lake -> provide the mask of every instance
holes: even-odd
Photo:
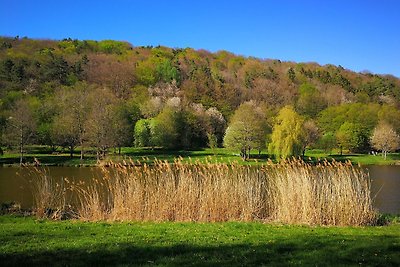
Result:
[[[369,166],[365,168],[370,174],[372,195],[374,198],[374,206],[382,213],[400,214],[400,166]],[[26,174],[26,169],[15,167],[0,167],[0,203],[14,201],[21,204],[22,208],[30,208],[32,205],[32,196],[29,183],[29,175]],[[67,178],[72,181],[84,181],[88,184],[95,177],[101,175],[99,168],[93,167],[47,167],[50,174],[55,179]]]

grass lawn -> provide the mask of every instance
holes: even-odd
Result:
[[[321,150],[315,149],[306,151],[306,158],[309,157],[314,160],[319,159],[326,159],[331,160],[333,159],[337,161],[347,161],[349,160],[355,164],[368,165],[391,165],[400,164],[400,153],[394,153],[388,154],[387,159],[384,159],[381,154],[377,155],[363,154],[345,154],[341,155],[338,153],[334,153],[330,154]],[[338,151],[333,151],[336,152]]]
[[[223,148],[217,148],[213,150],[208,148],[195,150],[172,150],[141,148],[126,147],[121,150],[121,155],[111,150],[107,156],[107,160],[119,161],[132,159],[151,164],[155,158],[172,162],[178,157],[183,157],[185,161],[194,161],[207,162],[205,161],[228,163],[237,161],[242,164],[251,165],[258,165],[266,162],[271,157],[265,150],[259,155],[257,151],[253,151],[250,160],[246,161],[242,160],[237,151],[233,151]],[[68,152],[57,151],[56,153],[52,153],[46,146],[32,146],[27,149],[27,154],[25,155],[24,162],[33,163],[35,158],[39,160],[42,164],[51,165],[77,166],[82,164],[85,165],[95,165],[97,161],[93,152],[88,151],[85,155],[85,158],[82,162],[79,157],[79,151],[76,151],[72,159]],[[305,156],[305,160],[315,162],[326,159],[330,160],[334,159],[337,161],[344,161],[351,160],[354,164],[369,165],[389,165],[400,164],[400,153],[391,153],[385,161],[380,155],[356,154],[346,154],[340,155],[337,153],[330,154],[321,150],[313,149],[315,150],[307,150]],[[19,154],[7,151],[4,155],[0,157],[0,165],[6,165],[19,164]]]
[[[258,266],[263,265],[282,266],[291,265],[324,266],[341,265],[400,266],[400,224],[378,227],[313,227],[231,222],[225,223],[134,223],[122,222],[110,223],[102,222],[94,223],[74,221],[59,221],[37,220],[31,217],[18,217],[4,214],[0,219],[0,265],[31,266],[117,266],[138,265],[185,266],[189,265],[200,266]]]

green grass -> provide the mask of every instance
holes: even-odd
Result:
[[[105,266],[152,265],[165,266],[259,266],[263,265],[280,266],[294,265],[319,266],[346,266],[350,265],[395,266],[400,265],[400,224],[377,227],[322,227],[296,226],[233,222],[223,223],[134,223],[124,222],[108,223],[104,222],[92,223],[73,221],[60,221],[36,220],[30,217],[7,216],[0,216],[0,264],[19,266]]]
[[[349,160],[355,164],[368,165],[391,165],[400,164],[400,153],[392,153],[388,155],[386,160],[380,155],[382,154],[377,155],[363,154],[348,154],[344,153],[343,155],[339,155],[338,151],[333,151],[337,153],[333,153],[331,154],[322,150],[313,149],[315,150],[310,150],[306,151],[306,158],[310,157],[314,161],[319,159],[323,160],[324,159],[332,160],[333,159],[337,161],[347,161]]]
[[[264,151],[259,155],[257,151],[253,151],[250,160],[246,161],[242,160],[237,151],[233,151],[223,148],[217,148],[213,150],[208,148],[195,150],[173,150],[142,148],[124,147],[121,151],[121,155],[111,150],[107,156],[107,160],[119,161],[132,159],[151,164],[155,158],[172,162],[178,157],[183,157],[185,161],[197,161],[204,162],[209,161],[213,162],[228,163],[236,161],[242,164],[249,165],[258,165],[266,162],[271,156]],[[95,165],[97,161],[93,151],[86,151],[85,158],[82,162],[79,157],[79,150],[75,151],[74,157],[72,159],[67,151],[64,152],[59,150],[53,154],[48,147],[42,146],[31,146],[27,148],[27,154],[25,155],[24,162],[29,163],[33,163],[35,158],[39,160],[42,164],[49,165],[78,166],[76,165]],[[334,159],[337,161],[344,161],[351,160],[354,164],[369,165],[389,165],[400,164],[400,153],[391,153],[385,161],[380,155],[356,154],[347,154],[339,155],[338,152],[330,154],[321,150],[306,150],[305,160],[315,162],[326,159],[330,160]],[[0,157],[0,165],[8,165],[19,164],[19,154],[14,152],[7,151],[4,155]]]

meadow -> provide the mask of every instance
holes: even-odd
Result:
[[[264,150],[260,152],[253,150],[249,160],[243,161],[238,152],[224,148],[217,148],[213,149],[207,148],[195,150],[171,150],[156,148],[143,148],[123,147],[120,153],[111,149],[104,160],[111,160],[115,162],[132,159],[136,161],[138,160],[144,163],[151,164],[155,159],[173,162],[175,158],[182,157],[185,162],[196,160],[204,162],[209,161],[213,161],[221,163],[226,163],[237,162],[244,165],[260,165],[264,163],[269,159],[275,159]],[[54,153],[47,146],[29,146],[24,157],[24,163],[34,163],[36,158],[42,165],[57,166],[93,166],[97,164],[96,156],[92,150],[88,149],[83,160],[79,158],[80,151],[78,148],[71,159],[68,151],[64,151],[58,148]],[[332,160],[344,162],[350,161],[354,164],[369,165],[395,165],[400,164],[400,153],[394,153],[388,154],[386,161],[381,155],[361,154],[346,154],[340,155],[338,151],[327,152],[323,150],[315,149],[306,150],[303,160],[314,163],[325,160],[332,161]],[[0,165],[19,165],[20,154],[4,149],[5,153],[0,158]]]
[[[394,222],[386,226],[350,227],[330,227],[274,224],[231,222],[218,223],[166,222],[161,223],[145,222],[85,222],[73,220],[61,221],[40,220],[30,217],[3,215],[0,219],[0,263],[4,266],[152,266],[257,266],[265,265],[274,266],[285,266],[289,265],[304,266],[316,265],[321,266],[398,266],[400,262],[400,224]]]

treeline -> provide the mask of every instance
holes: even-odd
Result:
[[[250,149],[261,149],[268,147],[271,153],[281,156],[302,154],[306,147],[318,146],[329,150],[335,148],[356,152],[365,152],[376,146],[372,139],[376,126],[392,128],[395,136],[400,130],[400,80],[394,76],[352,72],[339,66],[286,62],[238,56],[225,51],[213,53],[204,50],[176,49],[165,47],[135,47],[126,42],[110,41],[85,41],[66,39],[59,41],[1,37],[0,42],[0,123],[2,144],[22,150],[27,143],[47,145],[54,149],[59,146],[68,148],[72,154],[77,146],[95,148],[99,157],[103,157],[109,148],[118,148],[124,146],[151,146],[188,149],[209,146],[213,147],[225,145],[237,149],[246,158]],[[286,130],[292,136],[290,140],[285,139]],[[244,139],[239,147],[240,137]]]

